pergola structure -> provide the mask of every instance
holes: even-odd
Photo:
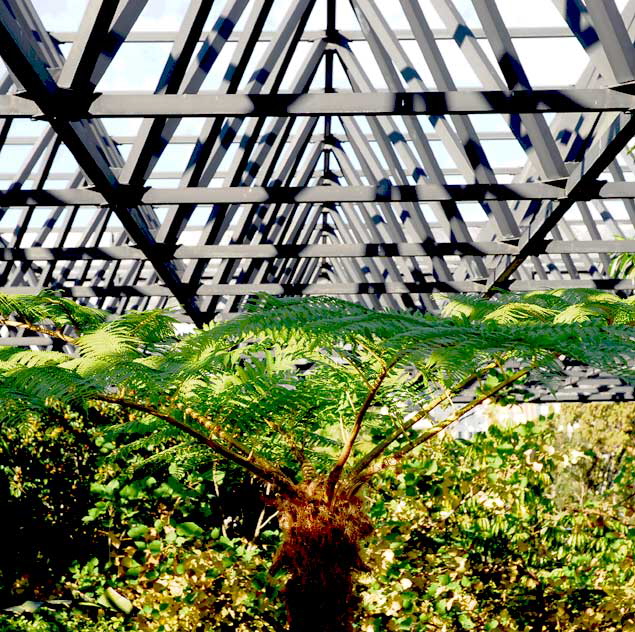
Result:
[[[554,0],[548,3],[556,17],[552,26],[508,26],[502,11],[512,5],[534,5],[503,0],[194,0],[174,2],[180,12],[170,32],[138,29],[138,21],[153,0],[90,0],[73,4],[83,13],[76,31],[49,31],[37,11],[47,0],[0,0],[0,53],[7,71],[0,79],[0,277],[3,293],[33,293],[48,287],[115,312],[180,304],[184,317],[200,325],[220,314],[239,310],[254,293],[337,295],[378,307],[435,309],[435,293],[591,287],[630,291],[634,281],[608,277],[609,254],[635,251],[635,160],[630,151],[635,130],[635,0]],[[545,68],[563,61],[549,56],[555,42],[585,58],[578,78],[555,85],[534,85],[527,59],[540,55]],[[132,52],[137,45],[161,60],[153,76]],[[126,79],[124,91],[107,89],[114,70]],[[522,159],[511,165],[504,155],[520,153]]]

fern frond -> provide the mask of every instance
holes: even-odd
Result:
[[[599,311],[597,307],[592,305],[577,304],[575,305],[570,305],[555,316],[554,323],[562,323],[566,324],[586,322],[592,318],[597,317],[602,315]]]
[[[104,327],[92,332],[81,335],[76,341],[76,345],[79,350],[81,355],[88,358],[95,358],[107,356],[128,355],[133,354],[139,342],[125,332],[112,327]]]
[[[0,315],[6,318],[13,316],[28,323],[37,323],[50,322],[56,327],[70,326],[77,331],[89,331],[105,322],[107,313],[97,309],[80,305],[73,300],[65,298],[50,290],[44,290],[38,296],[0,294]]]
[[[74,372],[57,366],[45,365],[27,367],[10,370],[0,374],[0,402],[2,406],[1,422],[13,424],[23,419],[27,413],[39,414],[44,413],[52,407],[69,407],[85,410],[89,399],[96,391],[94,385]]]
[[[358,450],[355,438],[368,442],[374,437],[387,438],[409,432],[407,421],[433,401],[439,406],[466,385],[482,378],[493,366],[506,375],[510,366],[531,367],[536,379],[551,380],[563,369],[558,359],[566,357],[635,382],[635,303],[605,292],[558,290],[525,294],[503,293],[490,300],[482,297],[452,297],[442,316],[379,311],[336,299],[320,297],[285,299],[260,297],[248,313],[181,338],[174,337],[174,319],[167,312],[133,313],[80,333],[73,355],[0,348],[0,408],[3,420],[43,409],[52,404],[85,408],[97,399],[133,412],[132,420],[111,430],[118,444],[129,444],[121,454],[149,456],[154,449],[176,454],[178,445],[191,450],[193,438],[236,463],[270,481],[283,481],[278,464],[298,474],[305,459],[321,472],[338,462],[345,446],[348,455]],[[54,299],[32,298],[22,302],[22,313],[40,318],[46,315],[39,303]],[[16,302],[3,307],[15,313]]]
[[[553,319],[556,314],[555,310],[543,307],[535,303],[509,302],[489,312],[483,319],[485,321],[491,321],[507,325],[520,323],[524,321],[535,322],[548,322]]]
[[[144,311],[131,311],[110,322],[105,326],[104,330],[126,339],[142,341],[144,345],[155,345],[172,341],[176,339],[175,325],[177,321],[168,311],[159,309]]]
[[[152,416],[148,415],[136,416],[121,423],[108,426],[104,431],[104,437],[108,440],[114,441],[123,440],[129,436],[149,434],[163,427],[164,423]]]
[[[438,298],[445,302],[442,309],[441,314],[444,318],[466,318],[470,320],[479,320],[492,311],[495,307],[491,301],[479,295],[464,294],[450,295],[439,295]]]
[[[68,355],[63,352],[39,350],[35,351],[29,350],[23,350],[18,347],[10,350],[9,353],[3,354],[4,358],[0,357],[0,368],[5,371],[22,367],[29,367],[58,365],[68,361]]]
[[[182,434],[170,426],[164,423],[161,427],[155,429],[151,432],[140,437],[132,441],[124,443],[117,448],[112,454],[113,458],[126,460],[132,456],[141,453],[142,456],[147,452],[151,452],[157,449],[165,449],[166,444],[172,442],[177,441],[181,444],[184,440]],[[191,445],[193,441],[186,441]]]
[[[161,449],[156,449],[154,453],[147,457],[138,459],[131,463],[129,468],[133,474],[138,471],[153,472],[169,464],[178,478],[185,478],[189,473],[204,470],[204,467],[217,460],[209,451],[194,443],[184,442]]]

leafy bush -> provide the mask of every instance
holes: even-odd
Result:
[[[493,425],[487,434],[476,435],[472,441],[446,440],[421,452],[418,460],[405,464],[397,474],[386,476],[376,487],[377,496],[370,512],[377,524],[376,534],[369,543],[368,553],[376,572],[363,578],[365,620],[364,631],[425,629],[430,631],[499,630],[509,632],[550,629],[566,632],[603,630],[612,631],[635,630],[635,493],[635,447],[632,440],[623,446],[625,453],[618,472],[607,487],[598,490],[588,485],[582,502],[572,502],[571,493],[579,489],[580,474],[591,461],[591,446],[565,441],[558,418],[502,428]],[[596,447],[604,442],[602,436],[595,435]]]
[[[88,552],[84,559],[88,559],[95,535],[83,524],[82,519],[91,504],[90,484],[93,479],[99,450],[94,443],[95,427],[100,424],[95,414],[86,424],[83,417],[54,409],[50,409],[41,415],[26,415],[18,425],[0,425],[0,504],[6,541],[12,544],[0,548],[0,602],[6,603],[22,596],[26,598],[46,598],[72,561],[80,559],[83,551]]]
[[[230,478],[223,471],[212,468],[201,473],[184,473],[173,462],[164,473],[159,471],[153,476],[129,479],[122,473],[106,484],[93,484],[92,489],[97,501],[85,520],[95,523],[108,539],[111,554],[99,573],[86,567],[76,569],[75,591],[98,600],[108,585],[128,601],[139,630],[170,632],[186,629],[248,630],[270,629],[266,620],[282,616],[279,605],[272,601],[279,590],[277,583],[269,577],[267,570],[278,541],[277,533],[260,527],[273,513],[257,497],[257,490],[237,472]],[[251,508],[260,510],[255,529],[251,529],[251,516],[232,516],[226,512],[236,501],[222,502],[238,494],[244,503],[252,495]]]
[[[96,621],[76,611],[71,610],[67,612],[61,611],[56,611],[43,614],[39,612],[31,616],[10,616],[0,617],[0,632],[131,632],[137,629],[133,624],[127,624],[122,617],[100,618]]]
[[[633,405],[566,409],[558,417],[502,428],[496,426],[469,441],[447,438],[431,443],[395,474],[385,473],[367,497],[375,529],[366,547],[365,558],[375,570],[361,577],[364,592],[357,627],[363,631],[427,629],[431,631],[459,632],[465,630],[517,632],[547,627],[565,632],[635,630],[635,537]],[[164,471],[132,478],[122,469],[110,480],[92,484],[93,503],[85,522],[108,542],[110,556],[72,567],[65,584],[74,596],[103,606],[96,621],[75,609],[4,618],[0,630],[27,632],[138,630],[158,632],[185,630],[283,630],[284,615],[276,597],[282,582],[270,577],[267,570],[278,541],[274,518],[256,537],[240,523],[214,514],[215,499],[233,484],[215,469],[185,475],[176,464]],[[599,487],[590,468],[597,455],[613,456],[612,479]],[[133,607],[127,618],[105,594],[108,586]],[[577,434],[570,438],[570,425],[576,424]],[[260,504],[268,518],[273,512]]]

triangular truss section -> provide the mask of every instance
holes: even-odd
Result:
[[[145,0],[87,0],[78,29],[69,33],[50,30],[35,0],[0,1],[0,51],[7,73],[0,80],[0,277],[4,292],[29,293],[49,287],[112,311],[181,305],[183,315],[199,325],[224,312],[239,311],[254,293],[337,295],[378,307],[435,310],[437,293],[591,286],[630,292],[632,280],[608,278],[610,253],[635,250],[635,160],[629,151],[635,129],[635,0],[619,11],[613,0],[539,0],[550,7],[553,23],[519,28],[506,26],[507,3],[490,0],[269,0],[191,0],[183,13],[168,16],[180,27],[172,32],[153,32],[143,26],[160,4]],[[537,56],[555,37],[587,63],[576,80],[537,88],[527,51]],[[118,63],[136,47],[138,68]]]

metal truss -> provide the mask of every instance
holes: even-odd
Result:
[[[542,383],[530,380],[516,395],[518,403],[529,403],[533,402],[550,403],[622,402],[635,400],[635,391],[633,385],[620,379],[583,366],[571,363],[564,366],[566,376],[558,383],[547,386]],[[459,396],[454,400],[456,404],[468,403],[475,394],[473,388]]]
[[[632,291],[633,281],[608,278],[609,254],[635,250],[635,161],[630,151],[635,130],[635,0],[630,0],[620,14],[614,0],[552,0],[562,19],[550,27],[508,28],[496,0],[401,0],[387,4],[372,0],[192,0],[170,32],[145,31],[137,26],[149,0],[88,0],[76,32],[49,32],[30,0],[0,0],[0,51],[7,73],[0,81],[0,273],[4,293],[30,293],[49,286],[112,312],[180,304],[184,317],[199,325],[224,312],[238,311],[253,292],[338,295],[378,307],[435,309],[434,292],[492,292],[495,288],[588,287]],[[522,44],[576,40],[588,63],[575,85],[533,87]],[[165,59],[151,91],[135,91],[135,68],[131,66],[125,92],[105,90],[111,67],[135,46],[160,46]],[[504,152],[521,152],[524,161],[500,160]],[[116,122],[126,122],[128,131],[113,133]]]

